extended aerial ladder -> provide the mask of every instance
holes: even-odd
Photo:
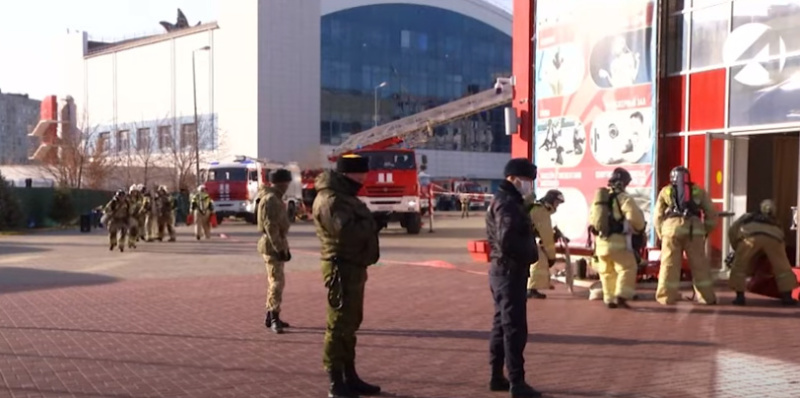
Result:
[[[359,149],[383,149],[402,144],[410,148],[423,144],[432,136],[434,128],[511,102],[512,94],[513,78],[498,78],[494,88],[406,117],[369,129],[351,136],[329,154],[329,159],[334,162],[338,157]]]

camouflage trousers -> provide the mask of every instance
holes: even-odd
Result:
[[[328,371],[341,368],[355,362],[357,338],[356,334],[363,320],[364,294],[367,277],[367,268],[338,264],[339,269],[337,273],[332,263],[323,261],[322,266],[323,278],[329,288],[327,310],[327,318],[323,349],[323,367]]]
[[[139,240],[141,227],[142,226],[139,222],[138,218],[134,217],[131,217],[128,222],[128,230],[127,234],[128,246],[131,248],[135,248],[136,244]]]
[[[275,259],[274,259],[267,255],[262,255],[265,262],[267,282],[267,290],[265,307],[268,312],[280,313],[282,301],[282,296],[285,284],[284,263]]]
[[[164,238],[165,229],[169,236],[169,240],[174,241],[176,237],[174,226],[175,222],[175,218],[173,214],[163,215],[158,217],[158,239],[160,240]]]
[[[112,249],[119,244],[124,246],[127,234],[128,226],[125,220],[112,219],[108,221],[109,244]],[[119,234],[119,240],[117,239]]]

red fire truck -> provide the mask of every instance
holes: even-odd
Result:
[[[365,184],[358,193],[359,198],[368,206],[378,221],[385,227],[390,222],[400,222],[401,226],[410,234],[419,234],[422,224],[421,191],[415,152],[412,148],[427,141],[433,134],[434,127],[482,112],[510,102],[512,94],[510,79],[498,79],[493,89],[488,90],[427,110],[415,115],[390,122],[351,136],[331,152],[328,159],[333,162],[340,156],[348,154],[356,154],[369,158],[370,168]]]
[[[294,163],[285,164],[242,156],[236,156],[233,161],[223,162],[211,162],[207,169],[203,170],[205,186],[209,195],[214,202],[217,218],[221,222],[224,217],[237,217],[251,223],[256,223],[256,210],[258,191],[261,184],[269,185],[269,173],[273,170],[279,168],[285,168],[291,171],[295,178],[284,198],[290,218],[293,222],[302,202],[300,182],[301,184],[300,168]]]

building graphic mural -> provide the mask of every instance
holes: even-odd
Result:
[[[655,193],[654,163],[655,137],[655,26],[654,0],[597,1],[593,0],[570,1],[568,6],[557,0],[539,0],[537,4],[536,38],[534,42],[536,58],[534,74],[536,106],[534,120],[533,157],[539,171],[537,182],[537,196],[541,196],[549,189],[557,188],[563,192],[567,203],[554,216],[554,221],[564,233],[576,242],[585,242],[587,235],[588,213],[596,189],[604,185],[615,167],[624,167],[634,176],[628,192],[635,197],[649,220]]]

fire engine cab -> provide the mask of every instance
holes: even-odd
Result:
[[[256,210],[259,188],[261,184],[269,185],[269,174],[273,169],[284,168],[292,172],[294,179],[284,197],[290,220],[294,220],[302,201],[300,179],[300,168],[294,163],[285,164],[241,156],[236,156],[233,161],[223,162],[211,162],[203,172],[205,175],[204,184],[210,197],[214,202],[216,214],[218,220],[228,217],[237,217],[254,224],[257,222],[256,215]]]

